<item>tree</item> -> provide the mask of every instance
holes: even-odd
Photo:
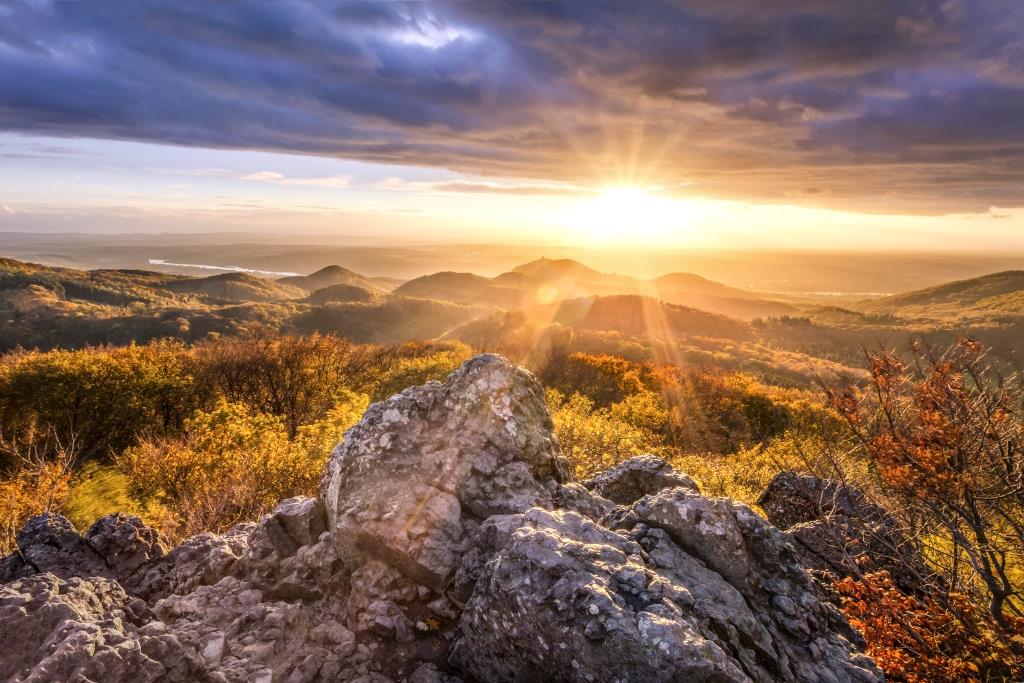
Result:
[[[566,398],[556,389],[547,389],[546,397],[562,450],[577,477],[583,478],[595,475],[633,456],[645,453],[661,453],[665,446],[660,435],[648,429],[629,423],[622,414],[608,408],[596,408],[592,399],[577,392]]]
[[[346,369],[353,351],[353,345],[343,338],[331,335],[314,334],[306,337],[290,336],[262,336],[249,340],[224,340],[203,344],[195,350],[202,377],[210,394],[223,396],[229,401],[243,404],[258,412],[283,417],[289,438],[295,438],[301,425],[322,420],[346,390]]]
[[[888,497],[898,502],[903,518],[916,526],[921,535],[936,531],[948,538],[949,553],[944,566],[949,584],[954,589],[979,582],[989,598],[989,612],[998,625],[1008,628],[1007,609],[1019,613],[1019,576],[1024,563],[1024,459],[1021,448],[1024,426],[1020,412],[1024,400],[1019,377],[1003,377],[985,365],[979,343],[965,340],[940,355],[916,346],[914,364],[909,367],[892,353],[869,354],[871,374],[868,401],[852,389],[830,391],[831,404],[842,414]]]
[[[59,442],[69,443],[73,436],[83,459],[104,458],[136,443],[140,435],[176,434],[195,404],[192,368],[188,350],[177,342],[160,342],[147,345],[116,348],[102,347],[77,351],[21,352],[5,355],[0,362],[0,430],[24,444],[31,434],[41,435],[52,429]]]
[[[545,384],[566,393],[580,393],[592,399],[597,406],[602,407],[622,401],[626,397],[655,385],[651,367],[647,364],[632,362],[620,357],[604,354],[590,354],[577,352],[568,354],[552,354],[541,373],[541,378]]]
[[[62,443],[55,430],[49,429],[42,439],[34,439],[27,444],[0,438],[0,451],[18,465],[11,475],[0,478],[0,555],[5,555],[15,549],[15,536],[29,517],[46,512],[53,512],[61,510],[68,497],[73,470],[77,457],[77,448],[73,437],[66,443]]]
[[[969,596],[953,592],[940,599],[933,595],[911,596],[898,591],[887,572],[868,573],[862,578],[847,577],[836,582],[833,587],[851,624],[863,634],[868,643],[867,651],[890,680],[911,683],[972,683],[1019,680],[1024,672],[1024,656],[1020,647],[1024,642],[1024,619],[1009,618],[1009,633],[994,631],[986,613]]]

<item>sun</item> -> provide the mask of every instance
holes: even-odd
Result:
[[[620,245],[639,244],[650,246],[667,242],[683,242],[689,237],[697,217],[694,205],[686,200],[664,196],[658,189],[639,186],[612,186],[604,189],[597,195],[581,201],[567,213],[565,223],[575,234],[576,241],[587,245]]]

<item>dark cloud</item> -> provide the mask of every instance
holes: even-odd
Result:
[[[942,211],[987,209],[989,205],[1024,205],[1024,4],[1016,0],[826,0],[515,3],[210,2],[52,3],[34,1],[0,7],[0,129],[38,134],[141,140],[185,145],[289,151],[407,164],[434,165],[465,172],[572,182],[638,182],[685,187],[694,194],[812,203],[872,210]]]

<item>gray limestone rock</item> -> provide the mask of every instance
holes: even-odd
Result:
[[[343,554],[351,558],[370,557],[387,561],[414,580],[439,590],[451,579],[459,560],[457,549],[467,519],[481,521],[494,514],[514,514],[535,506],[550,508],[557,484],[565,478],[564,465],[540,385],[532,375],[497,356],[481,355],[467,362],[445,380],[411,388],[373,405],[332,454],[321,489],[328,521]]]
[[[653,455],[642,455],[631,458],[581,484],[595,493],[617,504],[628,505],[647,495],[669,488],[681,487],[694,492],[699,492],[696,483],[688,476],[674,470],[666,461]]]

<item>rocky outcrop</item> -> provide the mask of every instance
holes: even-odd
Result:
[[[30,519],[15,537],[19,552],[8,561],[12,567],[19,563],[35,572],[46,572],[62,578],[77,576],[90,576],[113,578],[113,573],[102,558],[89,544],[66,518],[52,514],[42,514]]]
[[[868,658],[851,654],[849,643],[830,629],[839,614],[819,599],[780,533],[747,508],[722,499],[710,500],[675,488],[643,499],[632,508],[628,526],[613,530],[571,512],[530,509],[508,541],[486,566],[462,617],[454,659],[460,669],[486,681],[554,680],[594,681],[613,680],[644,681],[876,681],[879,676]],[[711,566],[722,565],[721,547],[744,556],[743,571],[724,576]],[[747,548],[758,551],[757,559],[746,556]],[[685,548],[674,539],[686,538]]]
[[[787,471],[778,474],[773,478],[757,502],[774,525],[784,530],[799,524],[816,520],[834,514],[850,517],[871,518],[888,516],[884,509],[870,503],[858,489],[839,482]]]
[[[76,577],[64,578],[45,571],[0,587],[0,675],[11,681],[200,681],[213,680],[202,658],[193,646],[183,641],[162,622],[157,619],[143,600],[129,596],[116,581],[98,576],[88,579]]]
[[[290,499],[258,522],[241,525],[222,535],[201,534],[168,551],[158,535],[134,518],[112,515],[80,535],[63,517],[51,516],[29,522],[18,554],[2,561],[0,677],[16,680],[132,681],[140,680],[325,681],[452,683],[459,681],[881,681],[877,668],[850,643],[855,636],[839,613],[822,600],[785,535],[742,504],[701,496],[691,480],[650,455],[633,459],[583,485],[568,481],[539,383],[527,372],[493,355],[471,359],[445,381],[412,388],[373,406],[333,453],[319,498]]]
[[[829,582],[836,578],[883,570],[890,573],[898,587],[909,593],[923,592],[934,578],[920,556],[920,550],[901,530],[898,522],[882,507],[869,501],[860,490],[839,482],[783,471],[775,476],[757,501],[773,524],[784,532],[794,547],[803,566]]]

